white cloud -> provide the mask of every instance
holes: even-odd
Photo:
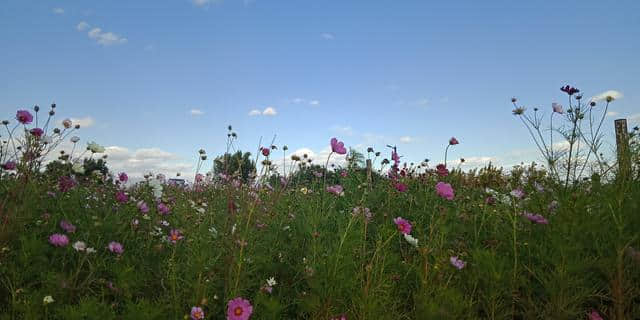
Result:
[[[55,8],[51,11],[55,14],[60,15],[65,13],[63,12],[65,12],[63,8]]]
[[[197,6],[200,7],[204,7],[214,3],[222,2],[222,0],[192,0],[192,3]]]
[[[82,21],[76,26],[78,27],[76,27],[78,31],[83,31],[89,28],[90,26],[87,22],[83,21]]]
[[[191,109],[190,112],[190,114],[195,116],[202,115],[205,113],[202,110],[198,109]]]
[[[415,103],[415,105],[422,107],[425,107],[429,105],[430,101],[430,100],[426,98],[424,98],[417,100]]]
[[[320,104],[319,100],[315,100],[315,99],[310,100],[302,98],[295,98],[291,100],[292,103],[297,104],[306,104],[308,103],[310,105],[318,105]]]
[[[257,116],[262,114],[262,112],[261,111],[257,109],[255,109],[251,110],[248,114],[250,116]]]
[[[354,132],[353,128],[350,126],[339,126],[338,125],[331,127],[332,128],[330,129],[338,134],[343,135],[352,136]]]
[[[638,113],[636,114],[630,115],[628,118],[629,121],[632,122],[640,122],[640,113]]]
[[[103,46],[107,46],[127,43],[127,39],[116,34],[111,32],[103,32],[101,28],[93,28],[87,32],[89,38],[95,40],[99,44]],[[78,31],[82,31],[89,27],[88,23],[82,22],[77,26]]]
[[[403,136],[399,138],[399,141],[403,143],[409,143],[415,140],[412,137],[408,136]]]
[[[486,156],[476,156],[474,157],[463,158],[464,162],[460,159],[453,160],[454,167],[460,165],[470,169],[473,168],[478,168],[483,167],[491,163],[495,166],[498,162],[498,158],[494,157]]]
[[[147,45],[144,48],[145,51],[153,51],[155,50],[155,46],[151,44]]]
[[[319,105],[320,102],[317,100],[312,100],[308,102],[310,103],[308,104],[313,105]]]
[[[619,112],[613,111],[608,111],[606,114],[606,116],[612,117],[620,115],[619,114]]]
[[[595,96],[591,98],[591,100],[596,101],[600,101],[607,100],[605,99],[609,96],[612,97],[616,100],[622,98],[623,96],[624,95],[620,92],[615,90],[609,90]]]
[[[326,40],[331,40],[335,39],[335,36],[331,33],[323,33],[322,32],[321,37]]]
[[[269,116],[274,116],[278,113],[277,112],[273,107],[268,107],[263,110],[262,115]]]
[[[83,128],[87,128],[92,126],[95,122],[93,118],[89,116],[82,118],[69,118],[72,122],[72,126],[79,125]],[[62,127],[62,121],[65,121],[61,119],[58,123],[59,126]]]
[[[179,172],[188,176],[194,168],[193,164],[188,163],[175,154],[158,148],[143,148],[132,151],[124,147],[118,146],[109,146],[104,153],[108,155],[107,164],[112,173],[125,172],[131,177],[141,178],[145,174],[151,172],[155,174],[162,173],[170,177]]]

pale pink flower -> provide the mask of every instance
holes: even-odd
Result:
[[[439,196],[445,199],[449,200],[453,200],[454,198],[454,191],[451,185],[447,183],[442,182],[438,182],[436,185],[436,191]]]
[[[334,152],[342,155],[347,153],[347,149],[344,147],[344,143],[340,141],[337,140],[337,138],[332,138],[330,142],[332,150],[332,152]]]
[[[119,255],[123,253],[124,249],[122,244],[118,242],[113,241],[109,243],[108,248],[110,251]]]
[[[76,231],[76,227],[71,223],[66,220],[61,220],[59,224],[60,227],[67,233],[73,233]]]
[[[62,247],[67,246],[69,242],[69,238],[66,235],[62,234],[52,234],[49,238],[49,243],[57,247]]]
[[[328,192],[333,194],[337,196],[341,196],[344,195],[343,187],[340,185],[333,185],[335,186],[330,186],[326,189]]]
[[[598,312],[599,311],[593,310],[588,314],[588,319],[591,320],[603,320],[603,319]]]
[[[466,262],[465,262],[457,257],[459,256],[452,256],[450,259],[450,263],[455,267],[460,270],[464,268],[466,266]]]
[[[178,241],[184,238],[180,231],[176,229],[172,229],[168,237],[169,241],[173,243],[174,245]]]
[[[409,221],[404,219],[401,217],[397,217],[393,220],[396,225],[399,232],[403,234],[410,234],[412,229],[412,226]]]
[[[233,299],[228,302],[227,315],[227,320],[247,320],[251,315],[253,311],[253,308],[250,302],[240,297],[236,297],[238,298]]]
[[[205,318],[205,314],[202,308],[194,306],[195,307],[192,307],[190,314],[190,316],[192,320],[201,320]]]
[[[563,114],[563,106],[560,104],[554,102],[552,105],[553,112],[560,114]]]

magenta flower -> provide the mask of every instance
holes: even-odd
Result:
[[[439,196],[445,199],[449,200],[453,200],[454,198],[454,191],[451,185],[447,183],[442,182],[438,182],[435,187],[436,187],[436,191]]]
[[[348,174],[347,171],[341,171],[340,173],[341,177],[347,177]]]
[[[126,203],[128,200],[129,199],[127,195],[124,191],[118,191],[116,194],[116,200],[121,203]]]
[[[60,227],[67,233],[74,233],[76,230],[76,226],[66,220],[61,220],[59,224]]]
[[[169,241],[173,243],[173,244],[177,243],[177,241],[181,240],[184,238],[180,231],[176,229],[172,229],[168,237]]]
[[[62,234],[52,234],[49,238],[49,243],[57,247],[62,247],[67,246],[69,242],[69,238],[66,235]]]
[[[168,215],[170,210],[169,207],[164,204],[164,203],[161,202],[157,204],[157,209],[160,214],[164,215]]]
[[[59,190],[62,192],[66,192],[72,189],[76,184],[76,182],[72,177],[68,176],[63,176],[59,178],[58,183]]]
[[[449,174],[449,170],[445,167],[447,166],[443,164],[438,164],[436,167],[436,173],[440,176],[446,176]]]
[[[33,117],[29,111],[25,110],[19,110],[18,112],[17,110],[16,118],[20,123],[26,125],[26,124],[30,124],[33,120]]]
[[[598,312],[599,311],[593,310],[588,314],[588,319],[591,320],[603,320],[603,319]]]
[[[400,217],[397,217],[393,220],[396,225],[399,232],[403,234],[410,234],[411,230],[412,230],[412,226],[409,221],[404,219]]]
[[[251,315],[253,311],[253,308],[249,301],[244,299],[240,297],[236,297],[238,298],[233,299],[228,302],[227,316],[227,320],[247,320]]]
[[[451,137],[453,138],[450,138],[449,143],[449,145],[455,145],[459,144],[459,142],[455,137]]]
[[[120,182],[125,183],[128,181],[128,176],[125,172],[121,172],[120,174],[119,172],[118,178]]]
[[[466,265],[466,262],[465,262],[457,257],[459,256],[452,256],[450,259],[450,263],[456,268],[459,270],[463,269]]]
[[[548,220],[541,215],[527,212],[523,212],[522,215],[529,220],[534,223],[539,224],[545,224],[545,225],[549,223]]]
[[[406,184],[398,182],[398,183],[395,184],[395,189],[400,192],[404,192],[408,190],[408,186]]]
[[[343,187],[340,185],[333,185],[335,186],[330,186],[326,188],[327,191],[337,196],[341,196],[344,195]]]
[[[140,200],[137,204],[137,206],[138,210],[144,214],[148,213],[149,212],[149,208],[147,204],[142,200]]]
[[[109,243],[108,248],[110,251],[119,255],[123,253],[124,249],[122,244],[118,242],[113,241]]]
[[[8,161],[6,162],[0,166],[3,169],[8,171],[11,170],[15,170],[17,166],[15,161]]]
[[[332,138],[330,142],[332,150],[332,152],[334,152],[342,155],[347,153],[347,149],[344,147],[344,143],[340,141],[337,140],[337,138]]]
[[[204,179],[204,175],[199,173],[195,175],[195,181],[198,183],[202,182]]]
[[[346,315],[343,314],[334,318],[331,318],[331,320],[347,320],[347,319]]]
[[[29,131],[31,134],[32,135],[38,138],[40,138],[44,133],[44,131],[40,128],[34,128]]]
[[[192,307],[190,314],[191,319],[194,320],[200,320],[205,318],[205,314],[202,308],[194,306],[195,307]]]
[[[568,85],[565,86],[560,88],[560,90],[566,93],[570,96],[576,93],[579,93],[580,91],[579,89],[572,87]]]
[[[560,114],[563,114],[563,106],[560,104],[556,103],[552,103],[552,108],[553,112]]]
[[[264,157],[268,157],[270,154],[270,150],[269,148],[261,147],[261,152]]]

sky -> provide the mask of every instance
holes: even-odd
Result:
[[[630,128],[640,123],[640,1],[421,1],[216,0],[130,1],[54,0],[50,1],[6,0],[0,6],[0,118],[13,120],[18,109],[57,104],[56,120],[71,118],[82,125],[80,143],[94,141],[106,146],[112,171],[127,171],[137,176],[145,172],[193,173],[200,147],[212,158],[225,152],[228,124],[238,135],[238,148],[255,153],[261,138],[264,144],[288,145],[290,152],[306,152],[319,162],[324,163],[332,136],[363,152],[370,146],[388,155],[387,144],[396,145],[404,161],[419,162],[426,158],[441,163],[448,139],[454,135],[461,143],[449,150],[449,159],[465,158],[467,168],[491,162],[506,166],[538,159],[528,132],[511,112],[513,95],[521,104],[550,112],[552,102],[567,104],[567,96],[558,89],[567,84],[577,87],[589,98],[613,89],[617,99],[611,105],[604,126],[609,149],[614,148],[613,119],[628,118]]]

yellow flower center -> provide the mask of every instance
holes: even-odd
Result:
[[[243,314],[243,310],[242,307],[236,307],[234,310],[234,314],[237,316],[239,316]]]
[[[202,319],[203,317],[203,315],[201,311],[196,311],[194,314],[194,318],[198,319]]]

